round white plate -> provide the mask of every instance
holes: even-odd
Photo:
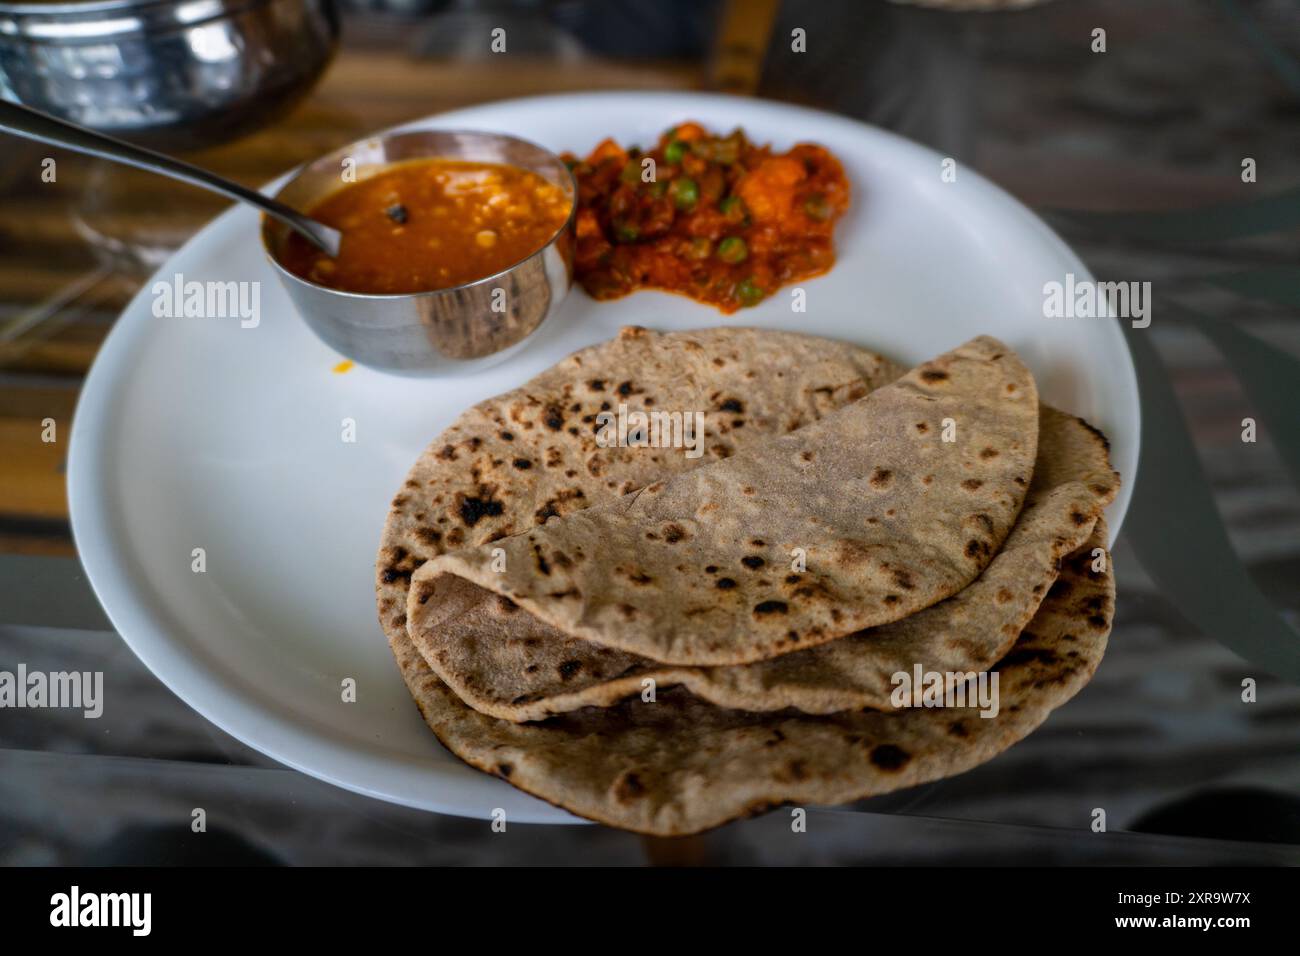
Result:
[[[388,503],[423,447],[468,405],[517,385],[576,349],[609,338],[625,323],[669,330],[730,324],[789,329],[852,340],[908,363],[924,360],[982,332],[1002,337],[1031,365],[1046,400],[1085,417],[1107,433],[1125,486],[1109,515],[1115,532],[1128,503],[1138,451],[1139,411],[1133,365],[1115,320],[1043,318],[1043,283],[1091,277],[1082,262],[1040,220],[996,187],[961,167],[954,184],[940,181],[940,155],[885,132],[836,116],[768,102],[706,95],[615,93],[540,97],[475,107],[411,125],[508,131],[553,148],[584,152],[605,136],[647,145],[672,124],[691,118],[723,131],[741,125],[754,140],[785,148],[801,139],[825,144],[842,159],[855,190],[852,208],[837,229],[838,263],[826,277],[806,282],[807,312],[793,314],[788,289],[731,317],[677,296],[647,292],[599,305],[575,288],[560,314],[508,362],[470,377],[434,379],[399,378],[358,367],[342,375],[331,370],[342,358],[316,339],[295,313],[259,249],[257,214],[243,207],[229,210],[186,243],[127,307],[93,365],[76,412],[68,474],[72,527],[88,575],[115,627],[147,666],[195,709],[235,737],[290,766],[350,790],[429,810],[483,817],[499,806],[515,821],[573,822],[573,817],[465,766],[443,751],[416,712],[376,622],[372,566]],[[188,279],[260,282],[261,323],[244,329],[238,318],[157,318],[152,285]],[[341,701],[343,679],[356,679],[357,701]],[[343,419],[355,421],[355,443],[342,441]],[[205,553],[206,571],[192,570],[197,548]]]

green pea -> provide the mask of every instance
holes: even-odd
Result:
[[[655,198],[659,198],[664,195],[668,187],[668,182],[664,180],[655,180],[650,185],[650,195]]]
[[[618,242],[631,242],[636,241],[639,237],[639,228],[634,224],[621,221],[614,221],[614,227],[615,237]]]
[[[733,236],[722,240],[717,249],[717,255],[723,261],[729,264],[737,264],[744,261],[748,256],[748,250],[746,242],[741,238]]]
[[[697,204],[699,196],[699,190],[695,181],[688,177],[679,177],[672,180],[669,189],[669,194],[677,208],[681,210],[690,210]]]
[[[719,209],[728,220],[734,223],[745,222],[749,216],[742,200],[737,196],[728,196],[719,203]]]
[[[707,161],[723,165],[732,165],[739,159],[740,146],[738,142],[732,139],[714,139],[698,141],[693,147],[693,152]]]
[[[639,163],[634,159],[627,162],[620,173],[620,180],[626,184],[635,184],[640,181],[641,171]]]
[[[690,250],[690,255],[693,259],[700,260],[707,259],[713,252],[712,243],[708,238],[702,237],[692,238]]]
[[[687,149],[687,145],[684,141],[673,139],[667,146],[664,153],[665,161],[671,165],[675,165],[679,164]]]
[[[815,221],[823,222],[830,218],[831,208],[825,196],[819,193],[811,196],[806,200],[804,207],[806,214]]]
[[[764,291],[750,279],[746,279],[735,285],[735,292],[737,297],[744,306],[753,306],[763,299],[765,295]]]

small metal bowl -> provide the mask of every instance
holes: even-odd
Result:
[[[467,131],[419,130],[390,132],[348,145],[299,169],[274,197],[296,209],[308,212],[315,203],[344,186],[341,174],[348,159],[358,182],[402,161],[437,158],[498,163],[530,170],[563,190],[571,205],[565,222],[541,248],[499,273],[466,284],[433,291],[404,294],[364,294],[341,291],[309,281],[287,270],[280,261],[290,231],[282,224],[263,216],[262,237],[266,252],[301,316],[320,338],[343,355],[379,370],[413,373],[462,372],[503,358],[505,351],[522,342],[555,312],[573,284],[573,227],[577,205],[577,187],[570,171],[556,154],[527,141],[507,135]]]
[[[331,59],[337,44],[340,23],[332,0],[84,0],[80,2],[0,2],[0,97],[123,139],[170,150],[202,147],[234,138],[275,119],[309,90]]]

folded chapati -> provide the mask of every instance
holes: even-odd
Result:
[[[998,664],[998,714],[981,718],[979,707],[918,709],[888,713],[870,711],[817,716],[788,711],[761,713],[715,707],[682,688],[669,689],[649,704],[636,697],[609,708],[587,708],[538,723],[517,724],[482,715],[461,701],[432,671],[408,638],[398,636],[392,646],[408,685],[430,727],[446,747],[468,763],[581,816],[639,832],[665,836],[689,834],[786,803],[837,804],[949,776],[983,763],[1024,737],[1087,682],[1103,655],[1113,615],[1114,595],[1104,520],[1098,520],[1090,540],[1064,563],[1058,581],[1010,652]]]
[[[426,627],[436,628],[473,605],[507,599],[522,612],[571,636],[669,664],[722,665],[762,660],[903,618],[961,590],[983,570],[1002,545],[1023,504],[1036,454],[1039,410],[1034,379],[1013,351],[993,338],[981,337],[916,368],[900,379],[816,421],[719,462],[662,479],[618,499],[595,504],[522,533],[431,559],[412,578],[413,597],[427,609]],[[465,581],[480,589],[466,604]]]
[[[569,636],[519,610],[509,601],[479,601],[480,590],[467,582],[444,592],[445,607],[436,625],[418,582],[408,603],[408,634],[431,666],[461,698],[482,713],[515,721],[537,720],[586,706],[607,706],[627,696],[642,693],[650,680],[658,690],[682,683],[696,695],[721,706],[757,711],[793,708],[811,713],[891,707],[892,675],[921,665],[924,670],[951,673],[983,671],[1004,655],[1036,610],[1058,573],[1059,560],[1085,542],[1101,510],[1118,491],[1103,439],[1078,419],[1042,405],[1040,412],[1038,455],[1025,507],[1001,550],[977,580],[952,597],[904,619],[814,647],[751,664],[715,667],[670,666]]]
[[[382,535],[376,569],[376,595],[380,620],[390,642],[405,638],[407,595],[411,575],[427,560],[455,548],[478,545],[533,528],[547,520],[635,490],[661,478],[741,452],[814,421],[902,375],[904,370],[864,348],[823,338],[778,331],[726,328],[663,334],[631,326],[610,341],[577,352],[515,390],[480,403],[462,414],[417,460],[394,499]],[[690,448],[605,447],[596,440],[597,415],[618,412],[620,404],[628,413],[698,409],[706,411],[702,457],[692,458]]]

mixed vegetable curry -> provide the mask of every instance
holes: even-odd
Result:
[[[650,151],[622,147],[607,138],[584,160],[564,155],[579,185],[575,270],[577,279],[595,299],[612,299],[645,287],[684,294],[729,312],[758,302],[786,284],[827,272],[834,263],[833,226],[849,205],[849,184],[840,163],[825,147],[801,143],[783,154],[752,144],[739,128],[725,136],[711,134],[697,123],[684,123],[665,132]]]

